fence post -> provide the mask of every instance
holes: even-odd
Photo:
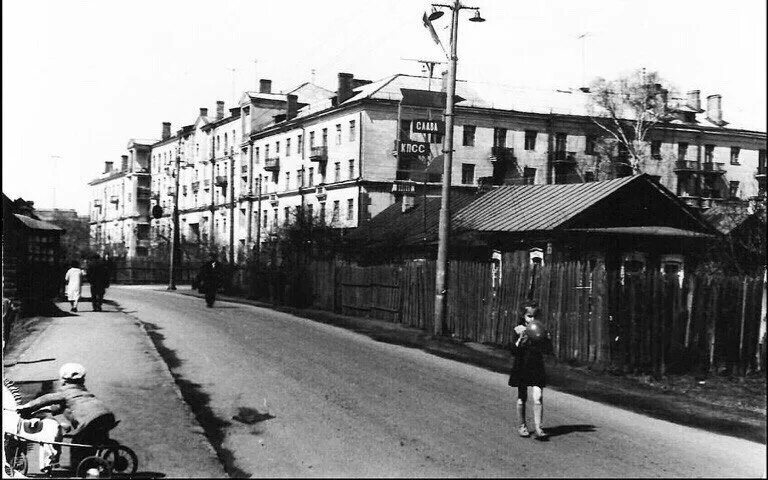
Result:
[[[742,302],[741,315],[740,330],[739,345],[738,368],[738,375],[743,376],[746,369],[744,365],[743,351],[745,327],[747,296],[747,278],[745,275],[742,285]]]

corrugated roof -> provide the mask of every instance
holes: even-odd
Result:
[[[691,230],[665,226],[631,226],[629,227],[615,227],[593,228],[580,228],[566,229],[566,231],[609,234],[615,234],[666,237],[680,237],[703,238],[713,237],[714,235]]]
[[[552,230],[641,176],[631,176],[612,180],[574,184],[503,186],[485,195],[458,212],[453,219],[457,227],[482,231],[509,232],[536,231],[545,231]]]
[[[63,231],[62,228],[50,223],[39,220],[34,219],[27,216],[22,215],[18,214],[13,215],[20,220],[24,225],[31,229],[38,230],[44,230]]]

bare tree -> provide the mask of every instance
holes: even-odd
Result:
[[[644,68],[610,81],[603,78],[597,78],[590,87],[590,101],[588,105],[588,112],[592,120],[607,136],[605,143],[609,149],[619,148],[620,156],[626,156],[633,173],[639,173],[642,161],[649,157],[648,134],[656,125],[669,119],[668,96],[669,90],[663,86],[663,81],[657,72],[646,72]]]

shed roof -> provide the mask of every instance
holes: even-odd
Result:
[[[62,231],[65,230],[56,225],[46,222],[39,220],[34,219],[27,216],[18,214],[13,215],[18,219],[27,227],[31,229],[38,230]]]

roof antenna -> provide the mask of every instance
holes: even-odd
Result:
[[[310,83],[314,84],[315,82],[315,77],[316,71],[313,67],[311,70],[311,79]]]

